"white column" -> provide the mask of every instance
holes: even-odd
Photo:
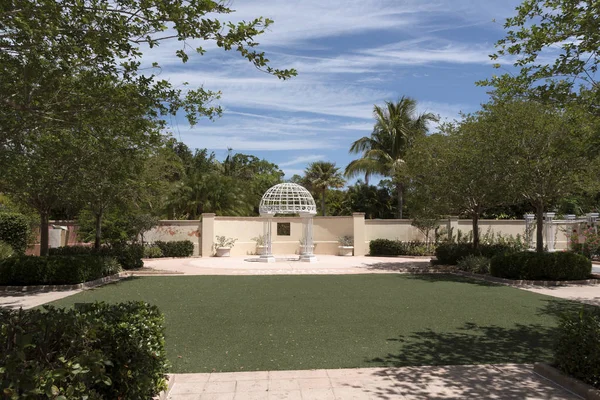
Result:
[[[544,219],[546,235],[546,242],[549,253],[555,250],[554,224],[553,219],[557,213],[544,213]]]
[[[590,226],[594,228],[595,231],[597,231],[597,227],[598,219],[600,215],[599,213],[588,213],[587,215],[587,219]]]
[[[313,251],[314,247],[313,234],[313,215],[303,215],[303,237],[304,245],[300,256],[300,260],[304,262],[315,262],[316,258]]]
[[[265,249],[265,253],[261,255],[259,259],[261,262],[265,262],[269,263],[271,262],[275,262],[275,258],[272,253],[272,219],[270,215],[267,215],[263,221],[263,234],[265,241],[266,248]]]
[[[534,236],[532,227],[535,219],[535,215],[530,213],[524,215],[525,223],[526,224],[525,231],[525,236],[526,244],[528,249],[532,249],[534,248],[533,243],[533,238]]]

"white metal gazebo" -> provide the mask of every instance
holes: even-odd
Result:
[[[262,197],[259,208],[260,215],[264,218],[263,228],[266,250],[260,257],[260,261],[265,262],[274,262],[275,258],[272,253],[272,219],[276,214],[289,215],[298,214],[303,220],[303,244],[301,248],[300,260],[307,262],[315,262],[316,258],[313,252],[313,217],[317,212],[315,202],[310,192],[302,186],[294,183],[282,183],[272,187],[266,191]]]

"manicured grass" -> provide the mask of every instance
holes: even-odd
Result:
[[[317,276],[197,276],[136,278],[81,293],[53,303],[58,306],[70,306],[79,302],[143,300],[158,305],[166,317],[166,336],[168,355],[175,373],[190,372],[269,370],[420,365],[476,364],[481,363],[526,363],[551,360],[555,315],[567,308],[578,308],[575,304],[512,288],[479,283],[452,276],[373,275]]]

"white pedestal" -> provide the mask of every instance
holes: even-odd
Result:
[[[304,254],[300,256],[300,261],[303,262],[307,262],[311,263],[313,262],[317,262],[317,259],[315,255],[304,255]]]
[[[258,260],[259,262],[266,263],[274,263],[276,260],[274,256],[272,255],[261,255]]]

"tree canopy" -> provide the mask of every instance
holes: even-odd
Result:
[[[516,74],[506,73],[478,83],[494,86],[496,96],[504,97],[525,96],[561,104],[576,101],[585,105],[596,114],[600,114],[600,82],[597,74],[600,61],[599,55],[600,47],[600,3],[595,0],[574,1],[570,0],[526,0],[516,8],[516,15],[506,20],[504,27],[507,31],[506,37],[496,42],[497,52],[491,55],[492,59],[498,62],[495,66],[500,69],[502,59],[509,59],[518,70]]]

